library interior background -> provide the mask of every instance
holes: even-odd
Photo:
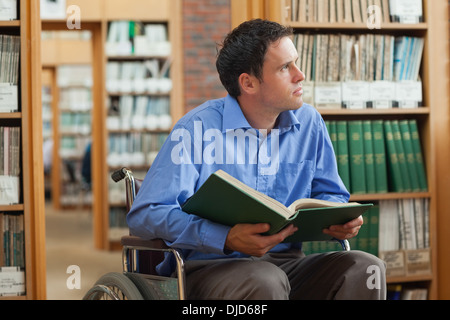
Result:
[[[123,167],[129,167],[136,177],[143,178],[176,121],[189,111],[208,100],[226,96],[215,67],[217,45],[229,31],[244,21],[255,18],[269,19],[294,28],[293,40],[299,55],[298,66],[305,74],[303,100],[316,108],[324,118],[336,155],[340,176],[351,194],[351,201],[374,203],[358,236],[350,240],[351,248],[376,254],[387,263],[388,299],[450,300],[450,211],[447,204],[450,193],[450,151],[449,22],[450,0],[214,0],[0,0],[0,233],[0,299],[26,300],[81,299],[101,276],[109,272],[122,273],[121,237],[127,234],[125,184],[112,181],[111,173]],[[310,242],[303,245],[306,254],[337,249],[329,242]]]

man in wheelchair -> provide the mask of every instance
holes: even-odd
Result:
[[[305,78],[303,72],[297,67],[298,53],[292,41],[292,29],[270,21],[256,19],[242,24],[227,35],[218,53],[216,65],[221,81],[229,94],[224,98],[208,101],[185,115],[174,127],[146,176],[127,218],[131,233],[145,239],[162,238],[168,246],[181,250],[185,260],[187,299],[385,299],[385,264],[375,256],[359,251],[330,252],[305,256],[301,249],[302,243],[283,243],[284,239],[297,230],[291,225],[272,236],[262,235],[270,227],[265,224],[239,224],[232,227],[224,226],[182,211],[181,207],[199,188],[214,171],[222,169],[246,184],[287,205],[299,198],[315,198],[338,202],[348,202],[349,194],[338,175],[335,155],[322,117],[314,108],[302,101],[302,82]],[[357,235],[364,220],[360,217],[343,225],[332,226],[323,231],[337,239],[349,239]],[[160,275],[171,275],[174,271],[174,259],[168,256],[157,268]],[[371,274],[367,270],[378,270],[378,285],[368,285]]]

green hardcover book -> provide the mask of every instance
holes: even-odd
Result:
[[[350,174],[351,184],[351,189],[352,194],[362,194],[366,193],[366,177],[364,155],[363,129],[362,125],[362,121],[348,121],[349,151]]]
[[[190,197],[182,207],[183,211],[190,214],[194,214],[214,222],[230,226],[243,223],[251,224],[260,223],[268,223],[271,227],[267,234],[277,233],[289,224],[294,224],[298,229],[295,234],[287,238],[284,242],[321,241],[333,240],[330,236],[323,233],[323,229],[333,225],[340,225],[357,218],[368,210],[373,204],[345,203],[337,203],[315,199],[299,199],[288,207],[260,192],[246,185],[222,170],[218,170],[210,176],[191,198]]]
[[[348,148],[348,140],[347,121],[337,121],[336,123],[337,143],[337,147],[338,171],[341,178],[348,191],[352,192],[351,188],[350,177],[349,149]]]
[[[389,186],[389,190],[393,192],[404,192],[403,182],[401,174],[400,165],[398,161],[398,157],[395,144],[393,135],[391,121],[387,119],[384,123],[384,129],[386,142],[387,158],[388,170],[390,179],[388,181]]]
[[[387,164],[386,161],[386,157],[385,142],[383,126],[383,120],[373,120],[372,123],[373,141],[375,170],[376,192],[379,193],[387,193],[388,191]]]
[[[337,153],[337,142],[336,125],[336,121],[325,121],[326,127],[332,143],[335,154]]]
[[[411,183],[411,191],[416,192],[420,191],[419,181],[416,164],[414,151],[413,149],[410,130],[409,125],[408,119],[399,121],[399,126],[402,137],[403,144],[405,155],[406,164]]]
[[[365,166],[366,180],[366,193],[376,193],[375,167],[374,155],[373,136],[372,123],[368,120],[363,122],[363,131],[364,153]]]
[[[398,120],[392,120],[392,130],[398,158],[399,165],[403,182],[404,192],[409,192],[412,190],[411,185],[411,181],[408,170],[406,160],[403,142]]]
[[[427,178],[425,170],[425,166],[424,164],[422,150],[420,142],[418,129],[416,120],[409,120],[409,124],[411,135],[411,140],[415,156],[415,162],[417,170],[419,182],[420,187],[421,191],[427,191],[428,189]]]
[[[378,255],[379,232],[379,207],[378,205],[374,205],[374,206],[370,208],[368,213],[367,215],[368,219],[369,231],[369,248],[368,252],[376,256]]]

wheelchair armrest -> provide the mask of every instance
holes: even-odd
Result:
[[[165,251],[170,249],[164,242],[162,239],[156,239],[146,240],[136,236],[132,236],[131,235],[127,236],[123,236],[121,239],[121,243],[123,246],[130,247],[136,247],[152,249],[157,250],[161,250]]]

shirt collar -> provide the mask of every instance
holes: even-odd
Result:
[[[225,99],[225,103],[224,107],[223,116],[222,132],[224,133],[229,130],[251,128],[241,109],[237,100],[229,95],[227,95]],[[294,126],[298,128],[300,123],[293,111],[289,110],[281,113],[279,119],[277,126],[274,128],[280,130],[280,134],[290,130]]]

